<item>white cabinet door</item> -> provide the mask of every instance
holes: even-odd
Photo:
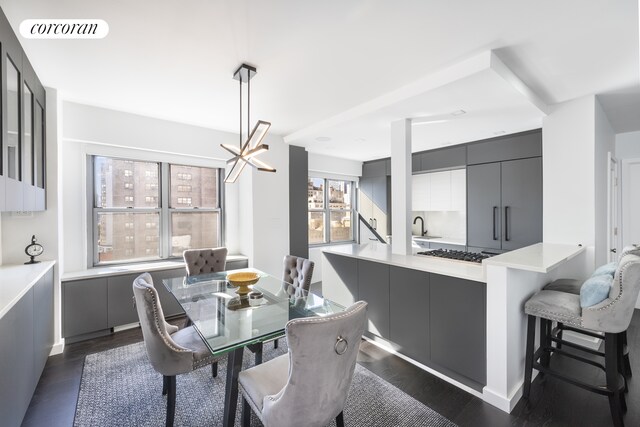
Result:
[[[412,176],[412,211],[427,211],[429,206],[429,196],[430,190],[429,185],[430,179],[429,174],[419,174]]]
[[[451,210],[455,211],[459,211],[466,212],[466,169],[457,169],[451,171]]]
[[[433,211],[447,211],[451,209],[451,171],[444,171],[442,172],[438,172],[430,173],[430,205],[428,210]]]

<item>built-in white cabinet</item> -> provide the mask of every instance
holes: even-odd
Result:
[[[452,170],[412,175],[412,211],[466,211],[466,169]]]

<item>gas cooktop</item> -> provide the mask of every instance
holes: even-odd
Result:
[[[479,253],[463,251],[456,250],[436,249],[438,250],[433,250],[421,252],[416,253],[420,255],[432,256],[436,257],[470,262],[481,263],[483,259],[493,256],[493,254],[484,253]]]

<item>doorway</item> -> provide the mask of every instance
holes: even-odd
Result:
[[[621,191],[622,220],[621,225],[621,246],[623,247],[636,243],[640,243],[640,220],[637,214],[640,210],[640,157],[633,159],[624,159],[621,163],[622,168]],[[636,308],[640,308],[640,296],[636,304]]]

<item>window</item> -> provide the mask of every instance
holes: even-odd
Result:
[[[170,164],[169,169],[169,206],[171,242],[171,248],[170,253],[174,256],[180,256],[185,249],[193,247],[194,248],[211,247],[211,243],[219,240],[220,209],[218,188],[220,174],[217,169],[212,169]],[[188,185],[183,184],[184,179],[190,181]]]
[[[353,182],[320,178],[308,178],[308,228],[310,245],[349,241],[354,240],[352,225],[354,216],[353,207]]]
[[[93,265],[168,258],[181,256],[184,249],[221,246],[221,210],[219,192],[220,169],[121,159],[94,156],[92,160],[93,172],[93,199],[92,207],[95,233],[90,237],[94,251]],[[133,182],[144,182],[145,186],[138,186],[132,196]],[[160,188],[169,188],[168,194],[164,197]],[[190,185],[178,183],[187,178]]]

